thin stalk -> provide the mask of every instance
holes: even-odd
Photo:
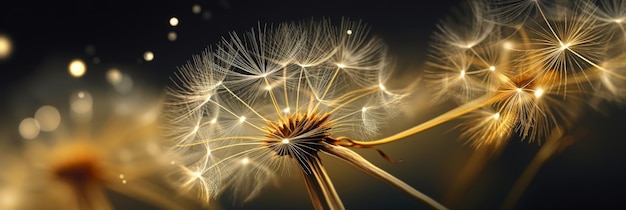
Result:
[[[342,146],[335,146],[328,144],[324,144],[325,146],[322,152],[344,161],[367,174],[376,178],[396,188],[433,209],[448,209],[433,199],[422,193],[383,170],[377,167],[355,152]]]
[[[113,209],[110,202],[104,194],[103,189],[98,186],[97,184],[88,183],[83,186],[72,186],[73,189],[76,196],[78,209],[85,210],[111,210]]]
[[[544,165],[546,161],[550,159],[556,153],[572,143],[574,137],[570,136],[563,136],[563,129],[560,127],[556,127],[551,134],[544,145],[540,149],[520,176],[515,183],[512,189],[508,194],[503,203],[502,209],[512,209],[535,176],[540,168]]]
[[[365,147],[374,146],[389,143],[418,133],[448,121],[456,118],[462,115],[492,103],[499,100],[507,94],[501,93],[499,94],[488,94],[480,97],[455,108],[430,120],[403,131],[391,136],[384,138],[372,141],[363,141],[349,140],[353,144]]]
[[[500,145],[496,147],[487,145],[480,147],[475,151],[472,152],[472,154],[467,162],[463,167],[463,168],[452,183],[450,190],[444,199],[444,203],[451,208],[456,208],[460,200],[464,198],[468,193],[469,188],[475,181],[480,175],[486,166],[490,161],[492,159],[499,154],[505,145]]]
[[[313,156],[307,159],[308,168],[310,168],[311,173],[308,173],[303,170],[302,173],[303,174],[307,190],[315,208],[318,209],[323,209],[321,202],[320,195],[323,196],[330,210],[343,210],[345,209],[342,202],[337,193],[321,162],[321,159],[317,156]]]
[[[305,185],[311,201],[314,207],[314,209],[318,210],[322,210],[324,209],[322,197],[323,197],[322,189],[320,187],[317,183],[317,178],[316,180],[314,176],[310,176],[310,174],[308,174],[303,170],[301,170],[305,183]]]

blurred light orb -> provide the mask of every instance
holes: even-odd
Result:
[[[179,23],[179,22],[178,18],[174,17],[171,17],[169,21],[169,24],[174,27],[178,25]]]
[[[153,60],[155,56],[153,52],[149,51],[146,51],[143,56],[144,60],[147,61],[151,61]]]
[[[167,36],[169,41],[175,41],[177,38],[177,33],[173,31],[171,31],[167,34],[169,35]]]
[[[93,103],[93,99],[91,95],[86,91],[79,91],[70,96],[70,106],[71,110],[75,113],[80,114],[90,113],[92,110]]]
[[[129,75],[125,74],[121,74],[120,80],[118,84],[114,85],[115,90],[122,94],[126,94],[132,91],[133,87],[133,81],[131,77]]]
[[[6,35],[0,34],[0,60],[2,60],[8,58],[11,53],[12,49],[12,47],[11,40]]]
[[[108,83],[114,86],[120,84],[122,80],[122,74],[119,70],[115,68],[112,68],[108,70],[106,74],[106,79]]]
[[[44,105],[37,110],[34,116],[34,118],[39,124],[40,130],[48,132],[56,130],[60,124],[61,120],[61,116],[59,111],[54,107],[49,105]]]
[[[36,119],[32,118],[25,118],[20,122],[18,130],[23,139],[32,139],[36,138],[39,134],[40,130],[40,128],[39,124]]]
[[[202,10],[200,5],[196,4],[195,3],[192,7],[192,12],[195,14],[199,14],[201,11]]]
[[[78,59],[75,59],[71,61],[68,68],[71,76],[77,78],[81,77],[85,74],[86,70],[86,66],[84,62],[82,60]]]
[[[347,36],[348,35],[352,35],[353,31],[349,29],[346,31]]]

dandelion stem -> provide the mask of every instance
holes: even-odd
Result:
[[[488,94],[480,97],[472,101],[466,103],[451,110],[432,119],[408,129],[391,136],[384,138],[372,141],[363,141],[349,140],[352,144],[366,147],[384,144],[399,140],[404,138],[418,133],[443,123],[484,106],[492,103],[506,96],[505,92],[498,94]]]
[[[367,174],[376,178],[396,188],[428,206],[433,209],[448,209],[436,201],[393,176],[369,162],[365,159],[355,152],[351,150],[341,146],[334,146],[329,144],[325,144],[323,152],[346,162]]]
[[[342,202],[337,193],[321,162],[321,159],[317,156],[312,156],[305,161],[308,165],[307,167],[311,169],[311,173],[306,173],[303,169],[302,171],[307,189],[307,190],[315,208],[318,209],[323,209],[321,202],[320,195],[322,195],[326,201],[328,205],[330,210],[341,210],[345,209]]]
[[[96,185],[92,183],[88,183],[84,184],[79,184],[76,186],[71,186],[76,194],[78,209],[95,210],[109,210],[113,209],[109,201],[104,194],[103,189]]]
[[[573,136],[563,136],[563,129],[560,127],[556,127],[551,134],[544,145],[541,148],[525,169],[521,175],[517,180],[514,185],[512,189],[508,194],[503,203],[502,209],[512,209],[535,176],[542,165],[556,153],[573,142]]]

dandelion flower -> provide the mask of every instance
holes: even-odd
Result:
[[[168,123],[167,130],[168,137],[173,143],[172,147],[179,156],[175,163],[180,167],[179,182],[184,189],[196,191],[200,197],[208,201],[229,188],[245,201],[256,196],[264,185],[273,182],[274,177],[292,170],[300,171],[303,176],[312,201],[316,209],[324,208],[324,202],[331,208],[344,208],[321,162],[319,153],[326,153],[345,161],[357,168],[394,186],[435,208],[444,207],[371,164],[357,154],[343,146],[351,146],[344,136],[371,139],[394,113],[406,93],[387,89],[385,85],[390,73],[390,61],[384,43],[379,39],[369,37],[369,29],[359,22],[345,20],[337,27],[327,20],[272,25],[260,25],[252,31],[241,35],[232,33],[216,46],[195,57],[176,74],[175,84],[169,90],[169,98],[164,116]]]

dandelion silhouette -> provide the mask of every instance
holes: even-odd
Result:
[[[321,161],[319,153],[324,153],[339,159],[397,188],[432,208],[445,209],[442,205],[370,163],[359,155],[346,147],[368,147],[350,143],[348,136],[368,139],[377,134],[380,126],[393,115],[406,95],[405,91],[390,91],[384,85],[390,75],[391,65],[386,47],[380,39],[370,37],[366,25],[344,19],[339,27],[333,26],[329,19],[320,21],[286,23],[275,26],[262,25],[242,36],[233,32],[216,46],[195,57],[176,74],[175,85],[168,89],[169,99],[165,110],[168,138],[174,142],[172,147],[180,156],[175,162],[181,169],[180,183],[185,189],[197,191],[201,198],[208,200],[217,196],[227,188],[233,189],[235,197],[247,201],[257,195],[263,186],[274,179],[277,172],[289,172],[295,164],[302,175],[315,209],[344,209],[343,205]]]

